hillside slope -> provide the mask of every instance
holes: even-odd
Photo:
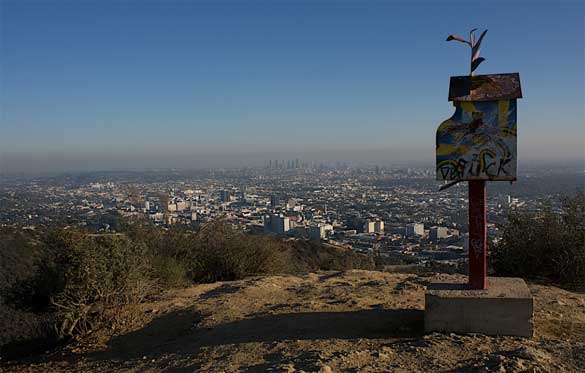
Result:
[[[227,372],[244,371],[255,372],[334,371],[384,372],[441,371],[581,371],[585,370],[585,295],[545,286],[529,285],[535,297],[536,336],[532,339],[475,335],[423,335],[424,286],[438,277],[461,281],[466,279],[459,275],[420,276],[408,274],[355,270],[343,272],[320,272],[302,276],[277,276],[250,278],[245,280],[201,285],[165,293],[163,297],[140,306],[140,317],[124,326],[103,344],[87,340],[65,351],[52,352],[38,358],[5,365],[3,369],[9,371],[139,371],[148,372],[173,371]]]

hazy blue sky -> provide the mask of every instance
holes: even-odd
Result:
[[[519,159],[546,159],[583,158],[585,150],[584,69],[584,7],[582,1],[427,1],[310,1],[97,1],[1,0],[1,82],[0,167],[8,171],[174,166],[189,167],[184,159],[197,159],[200,164],[223,163],[292,155],[316,158],[330,154],[347,159],[433,161],[436,126],[453,112],[447,97],[449,76],[468,74],[469,51],[463,44],[444,42],[449,33],[466,36],[470,28],[489,28],[481,53],[486,59],[477,73],[520,72],[525,99],[519,100]]]

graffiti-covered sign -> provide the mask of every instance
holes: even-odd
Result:
[[[494,181],[501,180],[516,181],[517,147],[516,118],[516,99],[521,97],[519,75],[515,73],[472,76],[452,77],[449,92],[449,100],[454,102],[455,112],[452,117],[444,121],[438,128],[436,138],[436,174],[438,180],[489,180]]]

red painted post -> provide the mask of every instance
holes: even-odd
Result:
[[[468,247],[469,269],[469,286],[473,289],[486,289],[487,285],[486,276],[486,185],[485,181],[469,181],[469,243]]]

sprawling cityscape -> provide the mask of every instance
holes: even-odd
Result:
[[[220,218],[243,230],[254,233],[268,233],[293,240],[319,240],[326,244],[388,259],[407,258],[412,263],[424,264],[430,260],[452,264],[463,262],[467,257],[467,190],[464,182],[439,192],[440,183],[434,180],[434,169],[426,167],[356,165],[345,162],[304,162],[298,159],[288,160],[268,160],[264,166],[234,169],[213,169],[194,171],[164,170],[137,172],[94,172],[41,177],[5,176],[0,197],[0,225],[35,229],[40,226],[65,226],[82,228],[97,232],[116,232],[119,217],[148,221],[163,227],[179,226],[196,230],[203,224]],[[526,169],[517,184],[491,183],[488,188],[487,209],[489,238],[498,240],[498,228],[505,220],[510,209],[521,208],[537,211],[545,206],[555,208],[562,196],[573,193],[584,185],[583,171],[578,164],[573,166]]]

